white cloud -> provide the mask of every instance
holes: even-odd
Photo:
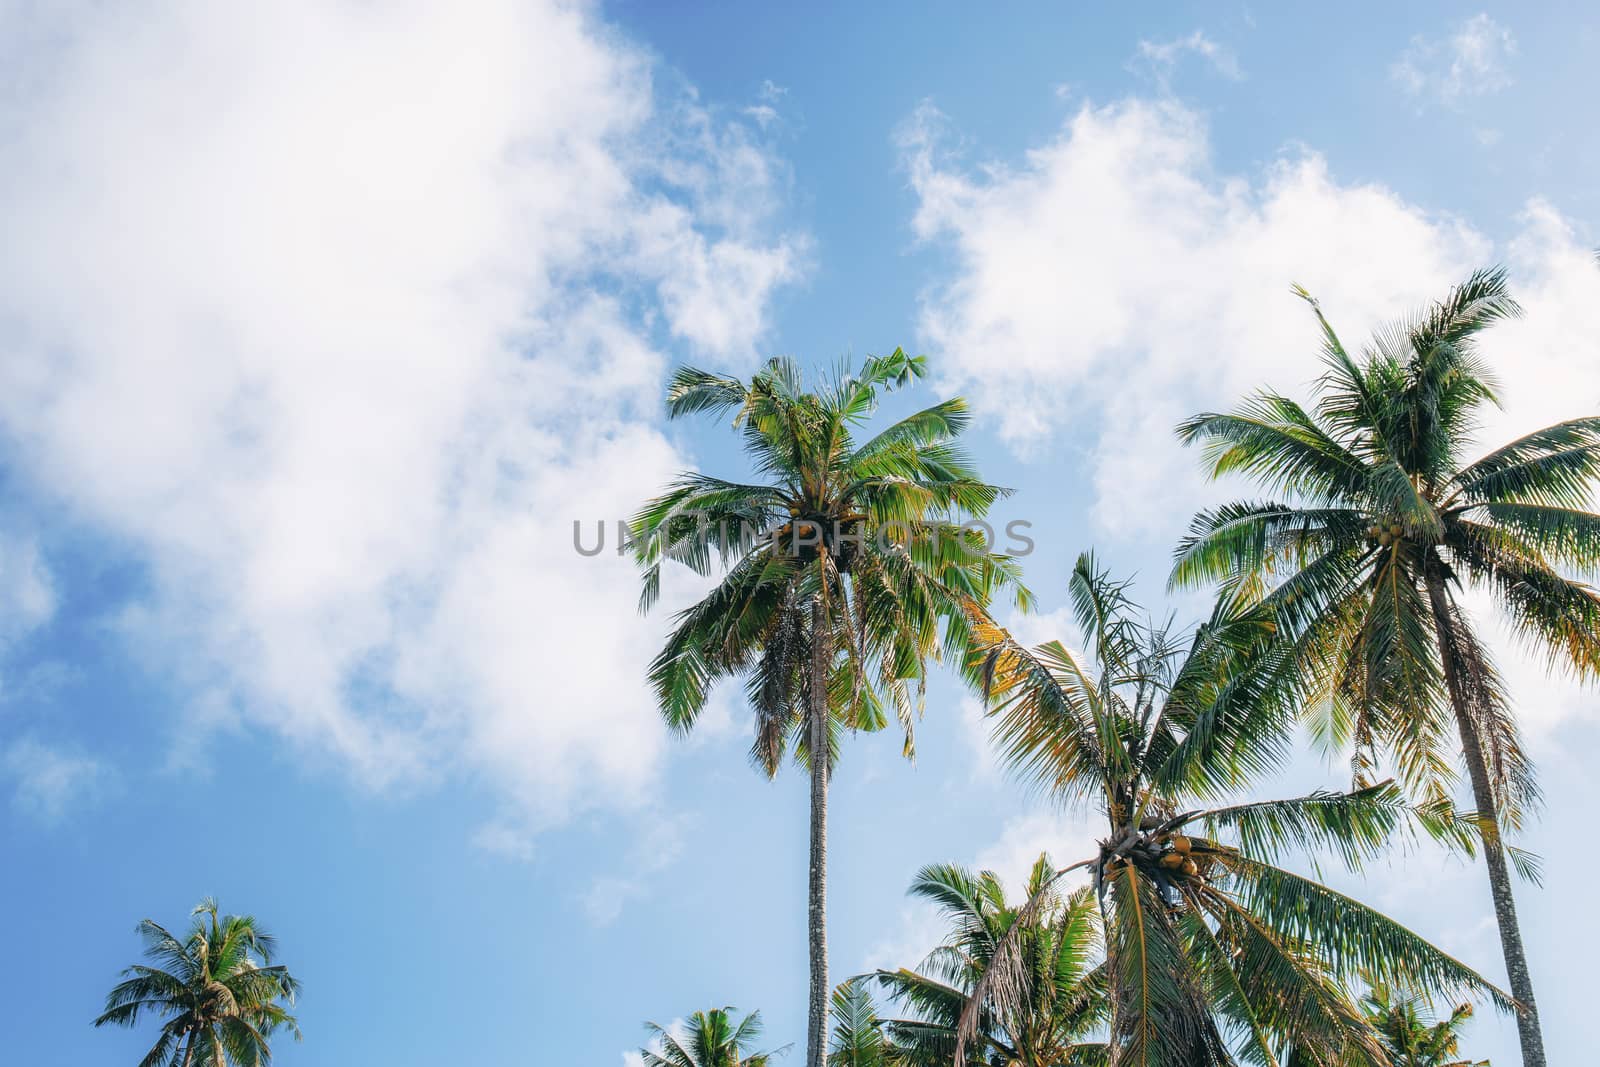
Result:
[[[638,821],[635,842],[625,860],[625,873],[608,874],[595,878],[581,897],[581,902],[589,922],[597,926],[607,926],[619,917],[627,903],[648,893],[652,879],[672,865],[683,853],[688,821],[687,817],[667,815],[656,810]]]
[[[1094,442],[1086,476],[1094,485],[1097,535],[1120,540],[1147,562],[1140,573],[1164,575],[1168,551],[1198,506],[1248,490],[1240,482],[1208,487],[1197,474],[1198,458],[1178,447],[1171,427],[1194,411],[1225,409],[1262,384],[1300,396],[1318,372],[1316,322],[1288,287],[1298,281],[1315,293],[1347,344],[1362,345],[1374,327],[1441,295],[1469,271],[1501,256],[1509,262],[1526,317],[1491,330],[1484,345],[1492,365],[1504,369],[1507,410],[1485,420],[1483,446],[1600,407],[1600,361],[1593,356],[1600,331],[1600,280],[1587,235],[1541,200],[1527,205],[1514,238],[1502,249],[1461,220],[1428,212],[1380,186],[1343,183],[1312,150],[1292,151],[1257,175],[1218,174],[1211,165],[1206,127],[1198,114],[1174,102],[1131,101],[1083,109],[1018,164],[967,169],[942,153],[941,117],[926,107],[905,129],[904,150],[919,202],[913,225],[919,238],[949,242],[957,266],[924,300],[922,336],[958,389],[1019,453],[1030,454],[1066,437]],[[1568,711],[1594,703],[1576,698],[1548,704]],[[1516,649],[1501,654],[1510,671]]]
[[[1200,115],[1172,101],[1130,101],[1079,110],[1056,136],[1029,152],[1018,166],[993,163],[971,172],[941,153],[943,119],[926,107],[906,128],[902,144],[919,202],[913,224],[919,238],[950,243],[958,267],[924,300],[921,333],[959,388],[1017,450],[1026,453],[1065,433],[1099,436],[1091,471],[1099,498],[1096,520],[1103,531],[1175,537],[1196,499],[1195,460],[1173,444],[1172,425],[1199,407],[1223,405],[1269,379],[1290,390],[1314,376],[1315,326],[1305,305],[1288,293],[1291,283],[1303,283],[1317,295],[1349,338],[1437,293],[1489,254],[1489,243],[1458,221],[1428,214],[1380,186],[1341,184],[1320,156],[1305,150],[1287,153],[1258,176],[1217,174],[1211,167],[1207,129]]]
[[[1099,838],[1104,834],[1103,817],[1083,810],[1065,811],[1055,808],[1040,808],[1014,816],[1005,822],[997,839],[977,852],[967,865],[975,871],[992,871],[999,877],[1010,901],[1021,901],[1027,877],[1041,853],[1046,853],[1058,868],[1094,856]],[[890,933],[869,948],[861,969],[894,969],[917,964],[949,935],[944,918],[938,908],[926,901],[909,899],[904,904]]]
[[[0,108],[0,231],[0,425],[17,446],[8,463],[149,565],[155,594],[127,610],[128,635],[187,682],[207,716],[263,723],[384,783],[447,768],[485,777],[510,799],[505,819],[485,832],[501,841],[592,804],[636,801],[662,742],[642,673],[662,622],[635,618],[636,578],[626,560],[573,552],[571,521],[619,518],[684,462],[655,425],[665,334],[706,360],[739,362],[752,354],[771,291],[801,270],[804,242],[770,232],[783,175],[752,129],[722,121],[692,98],[653,91],[651,65],[581,4],[490,2],[460,7],[195,2],[126,9],[87,4],[8,11]]]
[[[762,84],[758,93],[758,103],[743,108],[742,113],[753,120],[761,129],[765,130],[782,117],[776,105],[789,93],[787,88],[776,84],[767,78]]]
[[[1020,897],[1026,878],[1041,853],[1047,853],[1056,866],[1063,867],[1095,855],[1098,839],[1106,833],[1103,816],[1083,810],[1064,811],[1049,809],[1025,813],[1006,822],[998,839],[977,855],[975,865],[978,869],[994,871],[1013,896]]]
[[[1510,31],[1484,12],[1465,20],[1444,38],[1415,37],[1408,48],[1391,67],[1391,77],[1412,97],[1430,99],[1446,105],[1456,105],[1466,98],[1498,92],[1513,83],[1507,65],[1517,52],[1516,42]]]
[[[34,538],[0,533],[0,651],[12,641],[49,621],[56,611],[56,595],[54,581]]]
[[[1218,74],[1229,80],[1238,81],[1244,79],[1244,73],[1232,51],[1213,40],[1198,28],[1187,36],[1163,42],[1140,39],[1130,69],[1148,71],[1164,89],[1170,86],[1170,80],[1178,64],[1185,56],[1192,55],[1201,59]]]
[[[60,676],[61,668],[35,664],[12,674],[7,654],[18,641],[49,621],[56,613],[57,599],[54,580],[34,537],[0,531],[0,698],[11,699],[30,692],[48,690],[50,678]]]
[[[751,105],[744,108],[742,113],[749,117],[764,129],[776,121],[779,117],[779,112],[770,105],[761,105]]]
[[[104,782],[105,771],[98,760],[47,745],[33,738],[23,737],[0,750],[0,777],[10,779],[13,787],[13,804],[19,811],[48,826],[59,822],[73,806],[91,799]]]

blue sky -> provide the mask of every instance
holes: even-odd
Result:
[[[262,917],[305,982],[303,1044],[278,1050],[284,1064],[620,1063],[648,1018],[666,1022],[715,1003],[762,1009],[776,1043],[802,1037],[805,787],[791,772],[769,784],[746,766],[746,723],[733,693],[687,743],[660,731],[641,676],[664,620],[635,616],[636,579],[623,561],[572,552],[571,521],[623,517],[676,468],[735,469],[720,427],[663,424],[660,382],[678,361],[745,371],[776,350],[823,365],[900,345],[930,354],[938,379],[904,404],[959,390],[973,398],[982,469],[1017,492],[1001,509],[1036,529],[1027,573],[1043,607],[1019,632],[1056,637],[1066,569],[1091,544],[1157,603],[1169,547],[1194,508],[1230,490],[1205,486],[1168,431],[1177,418],[1267,382],[1295,391],[1314,375],[1314,334],[1289,285],[1306,283],[1350,339],[1491,259],[1508,261],[1529,315],[1490,340],[1509,400],[1485,440],[1600,404],[1597,135],[1582,102],[1600,96],[1600,19],[1584,5],[1255,8],[1176,4],[1119,13],[1070,4],[829,6],[479,3],[443,7],[304,4],[0,5],[0,346],[0,902],[15,919],[0,1024],[15,1058],[42,1065],[132,1061],[146,1036],[87,1027],[146,915],[176,924],[203,894]],[[833,972],[915,962],[938,932],[903,893],[914,869],[936,859],[988,864],[1015,880],[1041,848],[1074,859],[1093,823],[1040,802],[989,764],[972,702],[945,679],[933,685],[914,768],[891,736],[856,738],[835,780],[831,897]],[[1553,1060],[1587,1049],[1571,962],[1600,952],[1585,893],[1596,701],[1504,648],[1550,801],[1527,845],[1546,854],[1548,885],[1520,896]],[[1422,852],[1347,883],[1493,975],[1501,968],[1479,871]],[[1263,792],[1337,784],[1341,774],[1308,752]],[[1513,1063],[1513,1028],[1481,1019],[1471,1052]]]

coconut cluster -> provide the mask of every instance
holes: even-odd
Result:
[[[1397,520],[1391,519],[1386,523],[1376,523],[1368,527],[1366,532],[1369,542],[1382,547],[1387,547],[1403,538],[1404,526]]]
[[[1186,835],[1162,833],[1154,835],[1136,835],[1113,846],[1108,842],[1105,849],[1106,857],[1102,862],[1102,870],[1107,877],[1128,863],[1149,870],[1157,870],[1167,879],[1173,881],[1190,878],[1206,879],[1213,863],[1204,844],[1197,850],[1194,842]]]
[[[814,564],[823,546],[827,549],[835,567],[841,573],[849,573],[860,553],[865,515],[850,513],[835,517],[816,511],[805,511],[790,505],[789,520],[771,531],[766,537],[781,551],[793,556],[803,565]]]

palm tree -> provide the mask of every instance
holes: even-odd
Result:
[[[1263,609],[1228,599],[1188,638],[1137,613],[1124,583],[1113,582],[1087,554],[1078,560],[1069,587],[1072,610],[1088,653],[1080,655],[1053,641],[1030,651],[997,627],[980,632],[1000,746],[1011,764],[1069,803],[1092,804],[1105,813],[1109,830],[1095,854],[1061,871],[1088,870],[1106,942],[1111,1067],[1201,1067],[1246,1062],[1278,1065],[1292,1046],[1320,1065],[1384,1064],[1381,1048],[1344,984],[1367,973],[1432,994],[1464,991],[1510,1001],[1482,977],[1392,920],[1315,879],[1277,865],[1282,852],[1304,848],[1328,849],[1353,866],[1380,851],[1397,831],[1417,826],[1461,840],[1460,823],[1437,809],[1408,805],[1393,782],[1278,801],[1232,802],[1231,797],[1252,774],[1274,763],[1287,745],[1282,729],[1294,695],[1273,659],[1271,615]],[[1013,924],[964,1011],[959,1038],[976,1039],[983,1010],[1006,1011],[1026,988],[1020,922]],[[1037,893],[1023,916],[1041,905]]]
[[[1418,996],[1399,994],[1389,986],[1379,985],[1373,988],[1362,1002],[1370,1023],[1378,1033],[1394,1067],[1490,1067],[1489,1060],[1469,1061],[1459,1058],[1459,1031],[1474,1012],[1470,1003],[1456,1005],[1447,1018],[1434,1022],[1427,1002]]]
[[[1459,1059],[1459,1030],[1472,1015],[1472,1006],[1467,1003],[1458,1004],[1446,1019],[1435,1021],[1425,999],[1413,994],[1398,994],[1391,987],[1380,984],[1372,988],[1362,1000],[1362,1009],[1386,1056],[1385,1067],[1491,1067],[1490,1060],[1470,1061]],[[1285,1067],[1314,1067],[1315,1061],[1298,1053],[1290,1054]]]
[[[1105,1022],[1108,1005],[1105,970],[1092,964],[1099,952],[1096,907],[1092,893],[1086,888],[1061,899],[1049,891],[1057,872],[1041,854],[1026,883],[1027,900],[1037,899],[1034,920],[1023,928],[1017,950],[1022,985],[1002,1010],[980,1009],[973,1041],[967,1043],[965,1063],[975,1067],[1064,1067],[1105,1063],[1105,1043],[1085,1039]],[[988,870],[976,875],[957,865],[928,866],[917,874],[909,893],[936,904],[948,919],[949,936],[916,970],[878,971],[875,976],[895,1002],[909,1009],[914,1017],[887,1022],[889,1037],[904,1051],[901,1062],[922,1067],[944,1067],[952,1062],[960,1017],[1025,905],[1007,903],[998,877]]]
[[[756,723],[752,759],[770,777],[791,746],[810,774],[808,1067],[822,1067],[826,1049],[828,1001],[825,912],[827,783],[841,729],[878,729],[888,721],[884,704],[892,705],[905,730],[908,757],[929,660],[945,655],[964,663],[970,618],[982,615],[992,590],[1010,584],[1025,605],[1014,561],[990,553],[984,533],[959,524],[983,515],[1002,491],[980,481],[955,441],[968,423],[964,401],[953,398],[901,419],[861,444],[852,440],[883,394],[924,375],[925,362],[899,351],[868,359],[858,375],[840,373],[815,391],[805,391],[798,365],[788,358],[773,359],[748,382],[685,367],[673,376],[666,399],[670,416],[731,411],[745,451],[764,482],[747,484],[686,472],[634,521],[635,552],[645,570],[642,609],[658,599],[662,563],[675,559],[707,575],[715,551],[726,569],[718,586],[680,614],[650,674],[665,721],[676,731],[691,730],[716,680],[743,675]]]
[[[262,1067],[272,1061],[268,1038],[282,1027],[300,1038],[297,1022],[284,1006],[292,1005],[300,987],[283,966],[272,964],[275,940],[260,929],[252,916],[220,915],[216,901],[207,899],[195,908],[190,932],[181,940],[151,919],[142,920],[137,929],[146,944],[145,955],[154,966],[134,965],[123,972],[125,979],[108,994],[104,1013],[93,1022],[96,1027],[107,1025],[134,1026],[142,1016],[152,1013],[167,1019],[155,1044],[139,1067]]]
[[[1317,306],[1325,367],[1311,410],[1273,391],[1257,393],[1231,414],[1199,414],[1178,428],[1184,442],[1206,442],[1209,473],[1243,472],[1285,500],[1235,503],[1197,515],[1177,554],[1172,584],[1184,587],[1218,579],[1239,589],[1256,585],[1277,614],[1291,669],[1309,681],[1324,711],[1317,726],[1332,746],[1354,745],[1358,779],[1385,750],[1412,787],[1441,796],[1453,777],[1449,735],[1455,733],[1470,781],[1511,990],[1520,1004],[1518,1024],[1525,1067],[1545,1065],[1536,1004],[1516,915],[1503,834],[1539,796],[1503,686],[1459,594],[1468,586],[1491,593],[1527,643],[1589,680],[1600,675],[1600,600],[1592,589],[1562,574],[1563,568],[1590,575],[1600,566],[1600,517],[1587,510],[1600,474],[1600,417],[1579,418],[1529,434],[1467,463],[1477,413],[1498,398],[1475,346],[1482,330],[1519,312],[1499,269],[1477,272],[1419,318],[1382,331],[1359,360],[1349,354]]]
[[[723,1007],[694,1013],[678,1033],[650,1021],[644,1025],[654,1039],[638,1052],[645,1067],[769,1067],[774,1059],[785,1051],[754,1052],[750,1047],[759,1039],[763,1029],[759,1012],[752,1012],[736,1025],[732,1021],[733,1007]]]

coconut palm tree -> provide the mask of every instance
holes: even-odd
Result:
[[[1141,615],[1126,592],[1086,555],[1078,560],[1069,585],[1071,608],[1086,652],[1078,654],[1055,641],[1028,650],[999,628],[979,627],[998,743],[1011,764],[1069,803],[1093,805],[1106,815],[1107,834],[1095,854],[1062,869],[1088,872],[1104,931],[1110,992],[1109,1057],[1111,1067],[1203,1067],[1244,1062],[1280,1065],[1291,1046],[1322,1065],[1383,1064],[1383,1052],[1344,983],[1371,974],[1432,995],[1460,991],[1510,1002],[1485,979],[1399,924],[1316,879],[1278,865],[1286,850],[1327,849],[1353,866],[1381,850],[1396,833],[1419,827],[1460,840],[1464,832],[1450,814],[1408,803],[1393,782],[1278,801],[1236,801],[1241,784],[1284,752],[1283,725],[1295,695],[1273,660],[1271,613],[1237,600],[1221,600],[1210,618],[1187,637]],[[983,1010],[1006,1011],[1026,987],[1021,920],[1011,926],[965,1010],[958,1036],[963,1044],[978,1038]],[[1037,893],[1021,918],[1040,907]]]
[[[1472,1004],[1458,1004],[1446,1019],[1435,1021],[1427,1000],[1413,994],[1402,994],[1385,985],[1376,985],[1363,997],[1361,1005],[1367,1019],[1387,1057],[1386,1067],[1491,1067],[1489,1060],[1470,1061],[1459,1058],[1459,1030],[1473,1014]],[[1286,1067],[1312,1067],[1315,1061],[1296,1052],[1288,1058]]]
[[[1419,318],[1383,330],[1359,359],[1350,355],[1316,304],[1325,367],[1311,409],[1275,392],[1259,392],[1230,414],[1199,414],[1178,428],[1185,443],[1204,442],[1210,474],[1244,473],[1282,500],[1235,503],[1198,515],[1177,553],[1174,586],[1221,581],[1236,589],[1257,585],[1279,620],[1281,641],[1294,652],[1287,665],[1312,683],[1323,739],[1336,747],[1354,746],[1358,779],[1386,752],[1412,787],[1440,796],[1453,778],[1453,733],[1470,782],[1510,986],[1521,1007],[1518,1022],[1525,1067],[1545,1065],[1536,1004],[1519,928],[1503,836],[1539,796],[1504,688],[1461,596],[1469,587],[1492,595],[1526,643],[1586,678],[1600,677],[1600,596],[1567,574],[1592,575],[1600,564],[1600,517],[1588,510],[1600,477],[1600,417],[1584,417],[1538,430],[1466,463],[1478,414],[1498,397],[1475,345],[1482,330],[1519,312],[1500,269],[1477,272]]]
[[[1489,1060],[1471,1061],[1459,1058],[1459,1031],[1474,1012],[1470,1003],[1457,1004],[1446,1019],[1434,1020],[1429,1006],[1424,999],[1415,995],[1398,993],[1389,986],[1379,985],[1373,988],[1362,1001],[1370,1023],[1378,1033],[1394,1067],[1490,1067]]]
[[[1064,1067],[1105,1063],[1105,1042],[1087,1040],[1105,1022],[1108,1005],[1105,970],[1096,964],[1099,950],[1095,901],[1087,888],[1060,898],[1049,889],[1057,872],[1041,854],[1026,883],[1027,900],[1035,900],[1033,921],[1023,929],[1017,949],[1021,986],[1002,1008],[979,1009],[974,1037],[965,1047],[965,1063],[975,1067]],[[886,1030],[907,1065],[945,1067],[952,1062],[960,1017],[1025,905],[1008,903],[998,877],[989,870],[976,874],[960,866],[945,864],[926,867],[916,875],[909,894],[936,904],[946,916],[949,934],[917,970],[877,971],[875,977],[894,1002],[910,1010],[911,1017],[887,1021]]]
[[[775,1058],[785,1051],[756,1052],[750,1047],[759,1040],[763,1029],[759,1012],[753,1012],[736,1024],[732,1023],[734,1008],[724,1007],[694,1013],[676,1033],[653,1022],[644,1024],[653,1039],[638,1052],[645,1067],[769,1067]]]
[[[140,923],[137,930],[146,943],[145,955],[152,965],[132,965],[107,997],[105,1009],[93,1025],[133,1026],[147,1014],[166,1018],[156,1042],[139,1067],[262,1067],[272,1061],[268,1038],[282,1028],[300,1037],[296,1020],[285,1008],[292,1005],[300,986],[283,966],[272,964],[275,943],[250,916],[220,915],[216,901],[207,899],[194,909],[190,931],[182,940],[149,918]]]
[[[690,731],[718,679],[743,676],[755,720],[754,763],[772,776],[791,747],[810,775],[808,1067],[822,1067],[826,1049],[828,1000],[825,917],[827,784],[841,729],[880,729],[891,705],[905,730],[907,756],[930,660],[949,655],[962,664],[972,617],[981,616],[993,590],[1010,585],[1025,605],[1014,561],[992,554],[982,531],[960,525],[983,515],[1002,491],[979,480],[956,441],[968,422],[964,401],[949,399],[895,422],[862,443],[854,439],[883,394],[924,375],[925,362],[899,351],[867,359],[859,374],[840,373],[809,392],[794,360],[774,358],[748,382],[685,367],[674,374],[666,397],[669,416],[729,412],[760,482],[744,484],[690,471],[644,508],[634,523],[635,552],[644,569],[643,610],[658,598],[663,564],[674,559],[708,575],[716,555],[725,568],[719,585],[680,614],[650,673],[661,711],[672,729]]]

